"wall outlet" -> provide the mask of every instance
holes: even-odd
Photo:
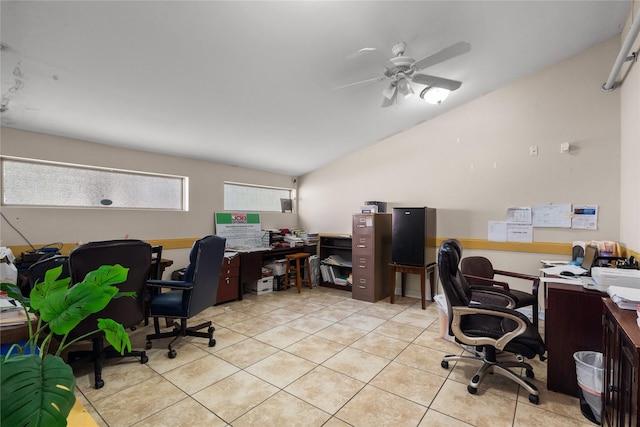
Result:
[[[537,156],[538,154],[538,147],[537,145],[533,145],[531,146],[530,147],[530,156]]]

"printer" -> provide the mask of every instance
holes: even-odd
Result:
[[[601,287],[615,286],[622,287],[636,288],[640,289],[640,270],[632,269],[613,268],[605,267],[592,267],[591,272],[591,276],[597,285]]]

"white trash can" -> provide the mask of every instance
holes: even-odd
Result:
[[[597,422],[601,423],[602,396],[603,388],[603,354],[599,352],[589,351],[580,351],[573,354],[576,365],[576,372],[578,385],[582,391],[584,398],[590,407]]]

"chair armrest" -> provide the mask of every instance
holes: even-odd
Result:
[[[501,270],[494,270],[494,274],[498,275],[516,278],[526,280],[532,280],[532,293],[537,296],[538,294],[538,289],[540,281],[540,277],[531,275]]]
[[[467,307],[452,307],[453,313],[453,319],[451,326],[455,337],[465,344],[476,346],[489,345],[494,347],[498,350],[503,350],[510,341],[525,333],[531,324],[528,318],[524,315],[516,311],[495,306],[477,305]],[[510,319],[516,322],[517,326],[513,331],[504,333],[500,338],[496,339],[489,337],[473,337],[465,335],[460,328],[462,317],[468,315],[482,315],[495,316]]]
[[[154,287],[163,288],[167,288],[179,290],[189,290],[193,288],[193,283],[189,282],[182,281],[162,280],[147,280],[147,286]]]
[[[475,297],[485,295],[492,297],[498,298],[505,301],[506,303],[503,307],[510,308],[516,308],[516,302],[513,296],[509,292],[499,288],[484,286],[470,286],[472,293],[472,299]],[[480,302],[480,304],[485,305],[491,305],[484,302]]]
[[[509,286],[507,282],[497,281],[496,280],[484,277],[467,274],[463,274],[466,279],[471,279],[477,282],[481,282],[482,283],[486,286],[495,286],[500,287],[505,290],[509,292]]]

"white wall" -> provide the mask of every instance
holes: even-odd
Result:
[[[621,74],[624,78],[619,87],[621,99],[621,181],[620,185],[621,199],[620,233],[627,241],[628,247],[633,248],[636,252],[640,252],[640,119],[640,62],[627,62],[623,67]],[[632,23],[632,15],[636,21],[640,18],[640,1],[634,1],[633,9],[623,31],[622,40],[626,38],[628,30]],[[633,52],[640,52],[640,37],[638,37],[632,47]]]
[[[387,201],[392,206],[428,206],[438,209],[437,236],[444,237],[486,239],[488,220],[504,220],[507,207],[554,203],[597,204],[600,208],[598,230],[584,231],[568,229],[534,229],[534,242],[571,242],[575,240],[612,240],[627,243],[629,235],[620,235],[620,173],[620,91],[605,93],[600,89],[619,50],[620,40],[616,37],[571,58],[488,94],[455,110],[378,143],[299,178],[299,212],[302,228],[324,232],[350,233],[351,216],[365,200]],[[489,254],[498,268],[514,267],[518,271],[536,274],[541,254],[496,252]],[[560,154],[560,145],[569,141],[572,146],[571,154]],[[530,157],[530,145],[538,145],[538,156]],[[464,251],[468,256],[475,251]]]

